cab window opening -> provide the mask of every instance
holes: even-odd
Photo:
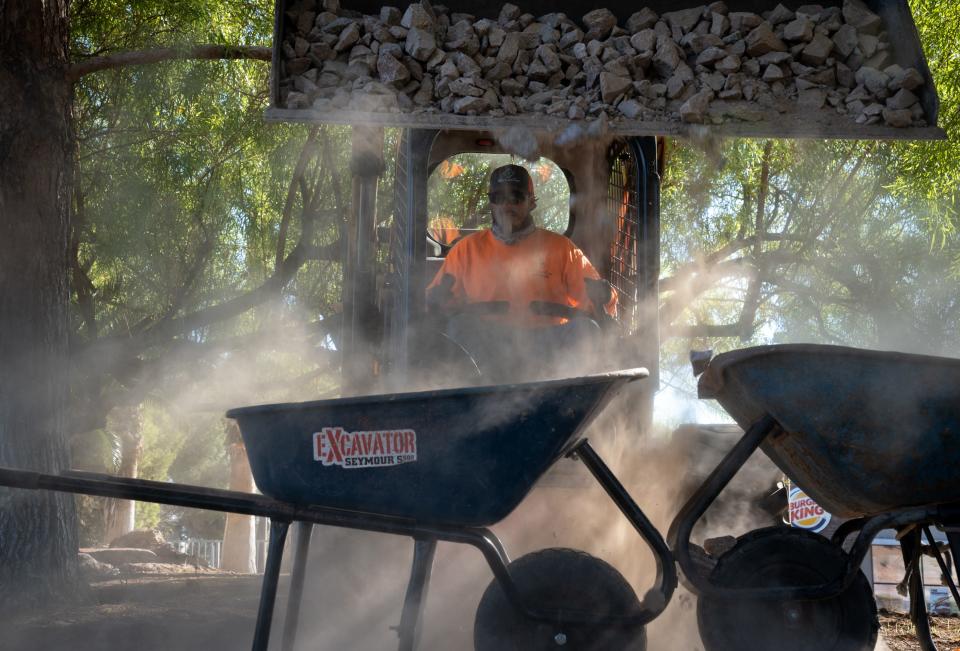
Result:
[[[445,159],[432,169],[428,182],[428,238],[438,245],[442,256],[462,237],[489,227],[491,223],[488,188],[490,174],[494,168],[513,163],[524,166],[533,178],[538,205],[533,213],[534,221],[539,227],[561,234],[567,234],[570,226],[570,185],[566,173],[551,160],[544,158],[531,162],[506,154],[474,153],[461,153]]]

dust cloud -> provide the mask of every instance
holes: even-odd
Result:
[[[394,648],[412,551],[409,538],[317,526],[313,536],[298,638],[300,648],[363,650]],[[656,575],[653,557],[642,540],[581,464],[565,458],[557,463],[512,514],[492,528],[499,535],[512,559],[546,547],[575,547],[607,561],[623,575],[642,599]],[[692,433],[686,436],[658,430],[643,408],[651,408],[655,388],[648,379],[626,387],[589,429],[586,436],[663,535],[679,508],[735,439],[720,444]],[[296,366],[319,355],[336,356],[310,333],[285,323],[288,335],[224,356],[185,383],[166,383],[167,407],[181,413],[211,412],[254,403],[318,399],[315,383],[277,382],[278,368],[264,368],[264,358],[277,357]],[[438,548],[422,627],[421,650],[434,651],[472,648],[473,621],[477,605],[492,576],[477,549],[443,542]],[[743,470],[723,495],[735,496],[721,501],[695,533],[696,544],[711,536],[736,535],[770,523],[769,515],[759,512],[747,497],[768,488],[776,472],[764,458]],[[648,627],[650,651],[692,651],[702,649],[696,626],[696,598],[680,586],[665,612]],[[621,368],[625,356],[644,362],[639,350],[627,355],[609,342],[569,352],[567,365],[550,370],[555,376],[568,377]],[[477,414],[478,423],[515,418],[525,405],[507,399],[494,411]],[[504,136],[504,144],[525,158],[533,154],[528,134],[513,132]],[[462,385],[448,367],[423,380],[418,387]],[[525,358],[518,350],[514,365],[533,375],[542,360]],[[561,144],[580,141],[586,135],[568,132],[560,136]],[[283,617],[278,611],[273,635],[279,639]],[[640,312],[657,314],[654,306],[641,306]],[[178,377],[167,369],[157,377]],[[292,557],[291,544],[284,557]],[[520,435],[536,436],[535,430]]]
[[[410,539],[326,528],[314,532],[299,638],[304,647],[331,649],[393,649],[412,557]],[[625,577],[641,600],[655,578],[655,560],[645,543],[580,462],[562,458],[506,519],[492,527],[504,544],[511,559],[548,547],[578,548],[608,562]],[[655,388],[649,378],[629,384],[586,431],[590,441],[663,536],[682,503],[736,440],[735,435],[719,442],[693,430],[675,437],[650,422]],[[469,546],[439,543],[425,609],[420,649],[431,651],[471,648],[475,610],[493,576],[479,552]],[[562,364],[549,364],[518,347],[512,350],[514,379],[572,377],[644,364],[643,350],[625,350],[622,339],[599,336],[561,354]],[[694,533],[696,544],[713,535],[736,535],[770,523],[770,515],[758,512],[747,497],[768,489],[778,475],[768,460],[744,468]],[[680,586],[665,612],[648,627],[650,651],[701,650],[696,624],[696,598]],[[442,365],[419,377],[411,385],[417,389],[475,384],[478,378],[457,379],[454,365]],[[536,157],[538,142],[530,132],[514,128],[498,136],[502,148],[524,158]],[[516,419],[524,406],[507,398],[490,411],[474,416],[478,424]],[[583,141],[596,134],[559,133],[558,144]],[[657,315],[656,305],[636,306],[640,319]],[[522,431],[519,436],[537,436],[537,431]]]
[[[315,531],[304,601],[300,638],[307,647],[337,649],[388,649],[396,645],[396,633],[412,556],[410,539],[326,528]],[[561,459],[506,519],[492,527],[504,544],[511,559],[551,546],[580,549],[610,563],[625,577],[641,600],[655,578],[655,559],[644,542],[579,460]],[[710,441],[692,430],[677,436],[653,431],[642,405],[651,406],[653,387],[643,378],[627,386],[587,430],[589,440],[663,535],[681,504],[737,438],[728,436],[722,442]],[[469,546],[439,543],[422,628],[421,649],[428,651],[471,648],[475,610],[493,575],[478,551]],[[768,463],[748,466],[723,494],[736,497],[720,501],[705,524],[695,531],[695,543],[715,535],[736,535],[770,523],[769,516],[756,510],[747,497],[768,488],[777,471]],[[542,360],[526,358],[516,350],[515,365],[524,376],[572,377],[619,368],[623,352],[601,338],[564,354],[566,364],[544,367]],[[699,649],[694,597],[680,587],[665,613],[648,627],[650,650]],[[466,419],[485,424],[515,420],[525,405],[507,397],[487,412]],[[427,379],[444,387],[456,383],[446,375]],[[519,436],[537,436],[537,431],[526,430]],[[475,472],[484,473],[482,459]]]

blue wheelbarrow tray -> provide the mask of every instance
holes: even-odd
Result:
[[[647,375],[645,368],[573,378],[519,384],[365,396],[308,402],[265,405],[232,409],[226,414],[238,422],[257,487],[264,495],[295,504],[320,506],[408,519],[420,522],[470,527],[487,526],[503,519],[516,507],[546,470],[578,441],[585,427],[623,385]]]
[[[768,436],[760,447],[790,479],[831,513],[843,517],[869,516],[908,507],[960,501],[960,360],[821,345],[778,345],[743,349],[715,356],[699,380],[699,396],[714,399],[745,429],[768,413],[783,429]]]

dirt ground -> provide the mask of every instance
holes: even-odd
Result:
[[[882,637],[890,651],[913,651],[920,648],[916,640],[912,624],[908,616],[895,613],[881,612],[880,620]],[[931,630],[934,640],[938,647],[939,651],[957,651],[960,647],[960,618],[954,617],[931,617]]]
[[[2,623],[3,637],[2,648],[8,651],[67,651],[157,651],[171,649],[182,651],[221,651],[249,648],[252,638],[261,577],[225,575],[148,577],[104,582],[93,585],[92,598],[96,603],[33,614]],[[910,651],[919,649],[909,619],[903,615],[883,613],[881,617],[882,641],[877,648],[881,651]],[[934,617],[932,621],[932,629],[940,651],[960,650],[960,618]],[[286,577],[282,577],[278,600],[278,613],[285,607]],[[279,646],[283,618],[278,614],[272,646]],[[302,649],[325,649],[322,644],[297,645]],[[674,651],[670,649],[654,649],[650,651]]]
[[[21,617],[3,624],[3,648],[12,651],[59,650],[88,651],[157,651],[171,649],[186,651],[213,651],[249,648],[254,629],[260,582],[260,576],[204,575],[175,575],[113,580],[92,585],[90,604],[62,608]]]

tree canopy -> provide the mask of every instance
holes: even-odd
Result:
[[[324,319],[335,313],[339,302],[341,228],[349,203],[348,130],[263,124],[269,66],[258,60],[174,59],[153,65],[117,65],[81,75],[75,85],[76,173],[70,253],[72,299],[73,415],[74,450],[94,451],[79,460],[84,466],[112,470],[117,438],[106,418],[114,407],[145,402],[142,478],[225,485],[222,411],[235,400],[248,402],[321,395],[335,388],[336,363]],[[269,47],[273,7],[254,2],[80,2],[72,3],[72,58],[77,66],[167,47],[188,54],[197,44],[237,47]],[[140,524],[158,524],[159,508],[140,505]]]
[[[898,172],[890,187],[898,194],[926,202],[928,211],[926,220],[938,242],[954,235],[960,220],[960,152],[960,51],[957,46],[960,35],[960,5],[949,0],[910,0],[910,5],[940,99],[939,125],[948,133],[948,139],[941,142],[907,143],[891,146],[891,163]]]

